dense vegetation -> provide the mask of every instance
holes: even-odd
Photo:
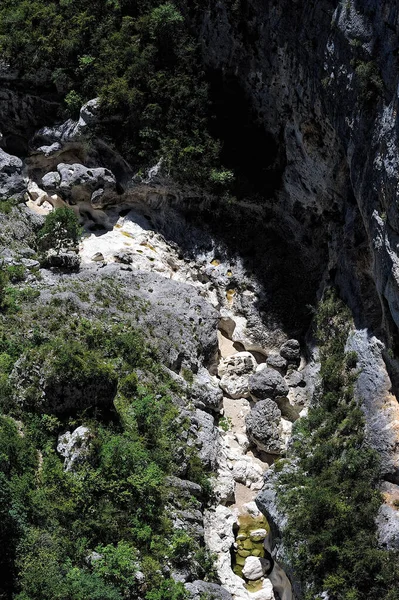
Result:
[[[0,598],[22,600],[118,600],[139,597],[149,600],[180,600],[185,597],[184,587],[170,579],[170,571],[185,564],[200,577],[205,577],[206,554],[186,531],[173,528],[170,518],[170,502],[183,503],[185,508],[201,508],[198,498],[171,498],[170,486],[164,484],[165,476],[181,473],[181,463],[187,463],[186,476],[206,488],[207,480],[195,451],[185,443],[190,422],[182,417],[176,403],[177,388],[158,361],[156,349],[147,346],[135,324],[135,312],[146,310],[146,306],[131,305],[119,289],[89,290],[77,284],[69,289],[56,286],[47,291],[40,281],[40,274],[17,266],[1,265],[0,272],[0,566],[1,571]],[[70,470],[64,469],[64,460],[56,450],[59,434],[84,424],[90,430],[88,446]],[[110,316],[109,301],[127,310],[132,318]],[[43,232],[54,232],[54,223],[49,219]],[[28,274],[32,281],[30,285],[24,282]],[[76,302],[84,303],[77,312]],[[96,311],[90,310],[95,299]]]
[[[327,294],[317,312],[317,335],[320,348],[322,393],[307,417],[297,422],[291,459],[280,462],[280,486],[279,495],[282,508],[288,516],[288,525],[285,534],[285,543],[296,573],[306,583],[305,597],[310,599],[325,590],[331,600],[398,600],[399,562],[397,555],[377,549],[375,518],[382,499],[377,489],[379,470],[378,456],[365,442],[363,413],[353,397],[353,386],[357,376],[355,353],[345,353],[345,345],[351,326],[350,311],[332,294]]]
[[[45,88],[64,101],[71,114],[75,114],[85,100],[98,96],[102,97],[103,111],[109,117],[108,132],[128,160],[138,167],[152,164],[163,156],[164,167],[181,179],[193,179],[220,185],[229,181],[231,175],[218,169],[219,144],[209,135],[209,108],[208,89],[197,53],[197,48],[184,15],[187,6],[183,0],[163,3],[158,0],[50,0],[3,0],[0,9],[0,48],[2,55],[27,83],[41,89]]]

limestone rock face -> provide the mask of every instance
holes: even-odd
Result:
[[[275,402],[270,399],[265,399],[256,403],[254,407],[246,418],[246,425],[248,438],[261,450],[273,454],[281,454],[284,450],[284,443],[281,437],[281,430],[280,426],[281,418],[281,413]]]
[[[89,451],[91,434],[90,429],[84,426],[80,426],[71,433],[68,431],[58,437],[57,451],[64,459],[64,467],[66,471],[73,470],[74,466],[83,461],[87,456]]]
[[[377,522],[379,537],[379,543],[382,548],[389,550],[399,550],[399,511],[391,506],[383,504],[379,510],[376,522]]]
[[[399,417],[399,405],[392,393],[392,383],[382,356],[383,344],[374,336],[370,335],[366,329],[356,331],[350,337],[347,343],[346,350],[356,352],[358,359],[357,366],[359,373],[355,386],[355,396],[362,404],[366,419],[366,435],[369,443],[379,453],[381,460],[381,472],[384,478],[399,485],[399,448],[398,439]]]
[[[186,583],[185,588],[188,593],[189,593],[191,600],[200,600],[205,597],[213,598],[215,600],[233,600],[233,598],[229,592],[219,585],[198,580],[191,583]]]
[[[209,414],[201,410],[197,409],[192,418],[192,424],[191,429],[195,431],[197,445],[200,459],[206,468],[214,470],[216,466],[219,447],[218,431],[214,423],[214,418]]]
[[[209,374],[208,370],[204,368],[200,368],[194,379],[194,382],[191,391],[191,396],[196,407],[199,408],[211,410],[217,412],[219,412],[221,408],[223,399],[223,393],[218,384],[217,380]]]
[[[116,186],[116,179],[110,170],[101,167],[95,168],[90,168],[80,164],[70,164],[60,163],[57,167],[57,172],[51,172],[46,174],[42,179],[43,188],[50,193],[55,193],[66,199],[74,203],[91,200],[92,204],[95,208],[101,208],[107,204],[114,202],[118,197]]]
[[[399,486],[388,482],[383,482],[381,486],[384,502],[379,509],[376,521],[378,529],[378,540],[381,547],[388,550],[399,550]]]
[[[284,397],[287,396],[289,389],[287,384],[282,377],[275,369],[265,368],[252,375],[249,379],[249,386],[250,394],[256,399],[260,399]]]
[[[218,368],[218,373],[221,378],[220,386],[231,398],[245,398],[249,396],[249,378],[251,374],[255,372],[256,366],[256,362],[252,354],[248,352],[240,352],[221,360],[220,364]]]
[[[201,366],[212,364],[217,352],[217,325],[220,314],[202,298],[197,289],[189,285],[163,277],[157,273],[122,271],[119,264],[109,264],[103,267],[97,263],[93,263],[67,281],[75,281],[88,286],[101,286],[103,281],[107,284],[111,278],[113,285],[125,299],[126,308],[137,317],[137,323],[154,343],[165,365],[178,374],[184,366],[195,374]],[[93,306],[86,309],[91,310]]]
[[[21,197],[26,188],[26,186],[22,172],[23,163],[18,157],[7,154],[4,150],[0,148],[0,197],[2,198]]]

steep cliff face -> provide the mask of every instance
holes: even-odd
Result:
[[[358,331],[348,343],[348,350],[355,349],[360,359],[361,374],[357,384],[357,396],[363,404],[369,441],[382,457],[382,477],[397,484],[399,480],[398,402],[395,396],[398,378],[397,354],[399,317],[398,196],[399,167],[398,152],[398,60],[397,55],[398,3],[356,0],[311,2],[240,0],[233,2],[226,0],[211,5],[201,15],[202,52],[213,82],[213,100],[225,109],[225,122],[218,134],[231,146],[234,133],[245,142],[236,117],[229,120],[232,87],[244,96],[255,123],[266,132],[255,152],[251,148],[255,178],[263,165],[262,177],[256,181],[262,199],[259,203],[264,220],[294,245],[307,274],[306,283],[317,294],[328,281],[337,285],[341,295],[351,308]],[[390,548],[394,544],[395,518],[390,523],[380,514],[382,543]],[[226,152],[227,166],[236,167],[239,155]],[[390,542],[384,543],[384,527],[391,532]],[[265,502],[263,508],[270,515],[273,508]]]
[[[204,12],[202,18],[203,54],[207,64],[223,82],[226,90],[232,78],[244,92],[257,118],[274,141],[276,151],[265,179],[279,172],[280,178],[266,202],[307,261],[311,270],[324,264],[361,321],[383,330],[394,337],[399,320],[397,300],[397,259],[396,250],[398,230],[396,199],[398,179],[397,142],[397,7],[387,2],[264,2],[243,0],[238,2],[218,2]],[[257,153],[266,157],[270,151],[270,143],[258,148]]]

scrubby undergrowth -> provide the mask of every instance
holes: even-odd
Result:
[[[49,293],[34,270],[15,274],[16,267],[2,265],[0,271],[0,566],[3,577],[0,584],[0,598],[23,600],[119,600],[123,598],[144,598],[148,600],[179,600],[185,597],[184,587],[171,579],[171,571],[186,565],[200,577],[207,577],[203,567],[210,564],[203,548],[185,531],[174,528],[170,517],[171,501],[179,504],[178,491],[172,501],[170,487],[165,484],[165,476],[182,474],[182,462],[186,464],[185,477],[202,485],[205,500],[208,480],[194,448],[187,439],[190,421],[179,408],[179,390],[160,363],[156,348],[148,346],[138,328],[133,314],[145,306],[125,305],[133,318],[112,315],[101,299],[89,317],[77,312],[75,304],[56,285],[44,302],[41,293]],[[90,431],[90,444],[83,460],[77,461],[72,470],[65,470],[64,461],[56,451],[59,434],[84,424]],[[192,496],[181,500],[187,508],[200,509],[202,502]],[[75,298],[89,299],[88,291],[77,285]],[[115,300],[108,289],[107,300]],[[30,284],[23,281],[29,274]]]
[[[331,600],[366,600],[399,599],[399,563],[397,554],[378,550],[375,519],[383,497],[377,490],[379,475],[379,456],[366,444],[363,412],[354,399],[353,388],[357,376],[356,353],[345,353],[345,345],[352,326],[350,311],[333,293],[328,293],[319,305],[316,318],[317,328],[316,334],[320,350],[322,389],[307,417],[299,420],[294,429],[294,437],[289,459],[278,463],[277,468],[282,469],[279,476],[279,502],[288,519],[284,540],[294,570],[305,584],[305,597],[310,600],[325,590]]]

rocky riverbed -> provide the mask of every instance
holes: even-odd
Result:
[[[150,208],[138,205],[122,210],[107,211],[108,231],[95,232],[85,231],[79,248],[82,270],[96,266],[99,270],[113,264],[123,271],[153,272],[166,278],[194,286],[209,304],[220,312],[218,332],[219,352],[207,370],[203,368],[194,377],[193,385],[206,383],[219,400],[205,407],[206,413],[201,417],[199,438],[202,454],[214,455],[215,475],[214,482],[215,504],[206,510],[204,516],[204,535],[207,548],[216,558],[217,574],[222,586],[237,600],[273,600],[275,592],[283,600],[291,600],[292,594],[290,582],[282,569],[271,557],[270,526],[255,504],[255,498],[262,488],[265,472],[277,457],[284,455],[293,423],[306,408],[309,398],[306,363],[296,340],[288,340],[278,349],[263,348],[253,342],[246,313],[236,308],[241,306],[239,294],[255,299],[255,292],[242,290],[242,283],[250,278],[237,257],[229,256],[226,248],[214,247],[188,260],[176,244],[172,244],[154,227]],[[45,207],[39,199],[44,192],[39,189],[36,202],[28,201],[31,208],[41,211],[51,210],[50,202]]]

